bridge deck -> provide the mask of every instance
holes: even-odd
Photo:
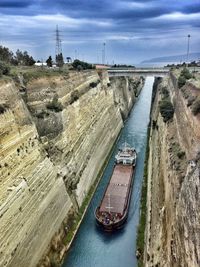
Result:
[[[155,75],[165,76],[169,73],[169,69],[154,68],[144,69],[139,69],[133,68],[135,69],[108,69],[109,76],[124,76],[137,75],[146,76],[150,75],[157,76]]]

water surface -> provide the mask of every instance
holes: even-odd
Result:
[[[62,267],[137,267],[137,261],[135,255],[136,246],[137,228],[139,220],[140,193],[142,184],[144,164],[146,146],[147,130],[149,119],[151,100],[152,87],[154,79],[153,77],[147,77],[145,84],[140,96],[123,128],[119,139],[115,147],[112,155],[105,170],[102,178],[89,206],[78,232],[68,253]],[[125,139],[131,146],[135,147],[138,153],[138,157],[132,195],[127,223],[125,224],[124,228],[114,233],[108,233],[104,232],[97,227],[95,223],[94,211],[100,202],[107,184],[112,173],[114,162],[114,157],[119,146],[124,143]]]

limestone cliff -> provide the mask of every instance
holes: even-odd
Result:
[[[131,85],[140,79],[135,80],[124,78],[119,81],[109,81],[106,71],[98,74],[95,70],[89,72],[70,72],[69,74],[32,79],[26,85],[21,76],[17,85],[11,80],[0,80],[0,87],[0,227],[0,266],[25,267],[35,266],[47,249],[54,234],[58,231],[70,212],[79,210],[92,185],[94,184],[107,156],[123,125],[122,113],[127,116],[134,102],[137,89]],[[65,228],[66,232],[70,229]]]
[[[148,181],[147,208],[146,244],[145,266],[187,267],[197,267],[200,263],[200,159],[200,117],[193,114],[183,95],[182,89],[180,90],[177,85],[177,79],[172,72],[171,75],[159,83],[154,92],[154,98],[151,117],[151,129],[149,145]],[[160,112],[161,102],[166,98],[166,94],[168,99],[173,105],[174,113],[172,118],[165,120]],[[192,95],[192,93],[187,82],[186,86]]]

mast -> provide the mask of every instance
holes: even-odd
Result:
[[[110,213],[110,208],[111,210],[110,201],[110,194],[107,196],[109,196],[108,201],[109,199],[109,207],[108,205],[109,209],[109,215]]]
[[[109,192],[108,197],[108,206],[105,208],[108,208],[109,212],[110,215],[111,213],[111,208],[114,208],[112,207],[111,207],[110,194]]]

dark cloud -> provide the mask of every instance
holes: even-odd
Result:
[[[200,12],[200,4],[196,3],[200,0],[191,0],[189,5],[187,1],[177,0],[178,1],[170,0],[167,1],[163,0],[134,0],[136,1],[128,0],[117,0],[113,1],[109,0],[101,0],[97,1],[93,0],[69,0],[65,1],[61,0],[6,0],[0,0],[0,13],[7,14],[30,15],[43,14],[51,14],[58,13],[66,15],[71,17],[78,18],[88,18],[111,19],[115,20],[120,19],[129,20],[129,18],[136,19],[150,18],[177,11],[187,13],[187,14]],[[141,4],[141,8],[136,6]],[[133,7],[130,5],[133,4]]]
[[[34,1],[24,1],[8,0],[1,0],[0,3],[0,8],[13,8],[11,9],[15,8],[13,9],[18,8],[16,9],[21,8],[27,7],[33,4],[31,3]]]
[[[200,11],[200,0],[199,1],[197,5],[197,3],[193,3],[182,7],[181,11],[183,11],[183,12],[188,14],[195,13],[199,13]]]

